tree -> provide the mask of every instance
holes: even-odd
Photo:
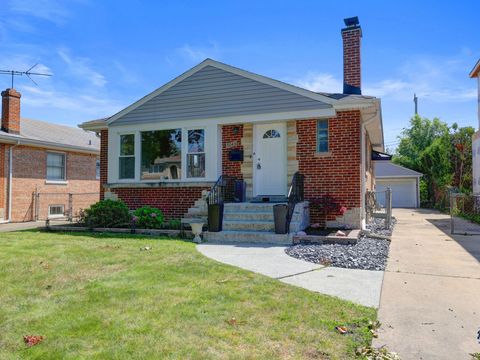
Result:
[[[471,191],[472,168],[471,137],[475,130],[470,127],[459,128],[455,122],[451,127],[437,118],[431,120],[415,115],[410,122],[410,127],[403,130],[400,139],[399,145],[393,158],[393,162],[420,172],[424,174],[421,184],[421,200],[436,205],[440,198],[444,200],[446,188],[450,186],[454,186],[465,192]]]

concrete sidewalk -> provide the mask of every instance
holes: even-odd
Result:
[[[383,276],[383,272],[326,267],[290,257],[284,251],[286,247],[282,246],[275,246],[251,244],[212,244],[206,243],[197,245],[197,249],[206,256],[220,262],[232,265],[268,276],[289,284],[305,288],[312,291],[334,296],[366,306],[378,307]]]
[[[394,209],[394,216],[398,219],[392,239],[390,254],[384,279],[379,312],[379,319],[382,324],[379,333],[379,338],[373,341],[376,347],[386,345],[390,350],[398,353],[402,359],[449,359],[470,359],[469,353],[480,352],[480,344],[475,340],[480,326],[480,236],[450,236],[449,216],[432,210]]]
[[[45,227],[45,221],[41,221],[35,222],[31,221],[33,222],[10,223],[8,223],[0,224],[0,233],[3,232],[10,232],[24,230],[39,228]]]

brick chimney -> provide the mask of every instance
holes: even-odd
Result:
[[[1,92],[2,100],[2,116],[1,129],[6,132],[14,134],[20,134],[20,100],[21,94],[11,87]]]
[[[362,34],[361,27],[360,28],[358,17],[354,17],[343,19],[346,27],[341,30],[343,42],[343,57],[344,79],[344,83],[343,94],[361,94],[361,67],[360,46]]]

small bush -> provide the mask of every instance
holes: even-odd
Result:
[[[164,227],[171,230],[180,230],[181,226],[181,220],[177,219],[170,219],[167,224],[164,224]]]
[[[164,217],[162,211],[159,209],[147,206],[139,208],[134,211],[134,217],[137,228],[152,229],[158,229],[162,228]]]
[[[83,211],[80,218],[80,222],[91,228],[100,227],[119,227],[127,225],[130,223],[131,218],[128,207],[122,201],[106,200],[101,200]]]

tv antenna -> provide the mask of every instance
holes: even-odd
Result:
[[[38,84],[33,80],[31,76],[52,76],[52,74],[33,72],[31,71],[39,64],[37,63],[30,68],[26,71],[8,70],[1,70],[0,68],[0,74],[9,75],[11,76],[11,88],[15,87],[14,86],[14,77],[16,76],[20,76],[25,75],[36,85]]]

